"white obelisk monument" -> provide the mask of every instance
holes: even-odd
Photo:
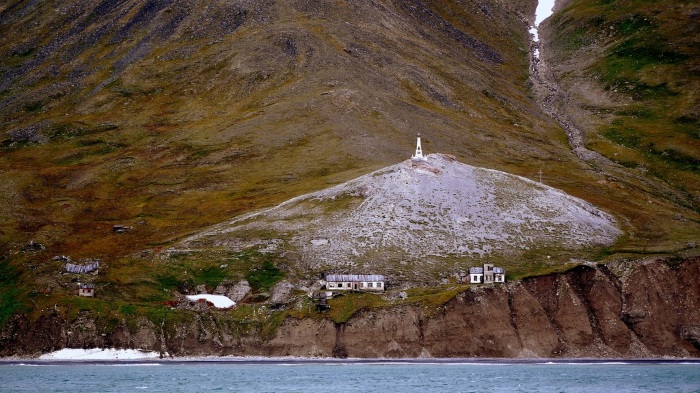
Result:
[[[421,138],[419,133],[417,137],[417,142],[416,151],[415,153],[412,157],[412,159],[417,160],[424,160],[425,158],[423,155],[421,144]]]

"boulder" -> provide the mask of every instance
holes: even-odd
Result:
[[[270,302],[274,304],[283,304],[288,302],[291,296],[294,286],[290,283],[286,281],[281,281],[273,286],[271,289],[271,293]]]
[[[226,296],[235,302],[238,302],[244,298],[252,290],[247,280],[241,280],[236,284],[230,287],[225,293]]]
[[[21,247],[21,250],[27,252],[34,252],[44,250],[47,248],[42,244],[40,243],[35,243],[33,240]]]

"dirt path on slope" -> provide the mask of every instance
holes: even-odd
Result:
[[[570,114],[567,111],[567,107],[572,109],[578,106],[571,99],[570,95],[560,87],[542,56],[536,57],[533,55],[531,58],[531,76],[533,84],[533,91],[537,102],[543,110],[560,124],[564,129],[567,134],[568,141],[578,158],[589,163],[593,162],[608,166],[620,166],[597,152],[587,149],[584,144],[584,133],[571,118]],[[538,48],[541,54],[542,52],[543,39],[538,42],[533,43],[533,51]]]

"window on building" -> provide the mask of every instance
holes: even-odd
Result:
[[[369,282],[371,283],[368,283],[368,287],[371,288],[373,288],[373,283]]]
[[[377,283],[377,288],[381,288],[382,287],[382,283],[380,282],[381,283]]]
[[[343,287],[343,283],[338,283],[337,286],[338,288],[342,288]]]

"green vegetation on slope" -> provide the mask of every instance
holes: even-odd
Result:
[[[263,263],[262,266],[254,268],[247,272],[246,279],[254,290],[266,292],[277,282],[284,277],[283,272],[278,269],[270,260],[266,258]]]
[[[25,299],[24,289],[19,281],[20,274],[16,268],[10,265],[8,258],[0,255],[0,328],[4,325],[12,315],[24,309],[23,302]]]
[[[587,133],[588,147],[629,168],[633,168],[647,176],[661,180],[687,196],[675,202],[700,213],[700,124],[698,120],[697,93],[700,89],[700,79],[697,74],[700,58],[698,11],[697,6],[688,1],[663,2],[640,0],[574,1],[570,2],[551,19],[550,23],[553,34],[552,46],[560,51],[554,56],[558,61],[566,62],[581,56],[587,56],[582,75],[597,82],[616,101],[614,107],[594,104],[591,111],[598,116],[597,129]],[[564,84],[568,84],[574,73],[565,73],[561,75]]]

